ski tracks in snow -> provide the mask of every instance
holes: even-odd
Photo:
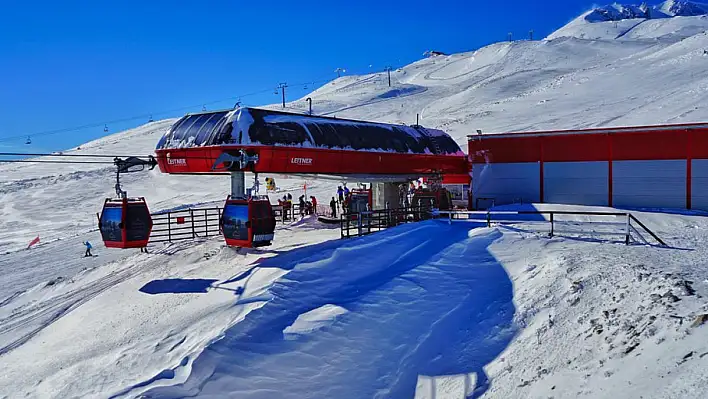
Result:
[[[22,305],[12,311],[10,315],[0,320],[0,356],[20,346],[49,326],[83,304],[115,286],[153,268],[158,267],[160,263],[140,261],[136,260],[132,265],[127,268],[113,271],[104,276],[86,281],[82,278],[80,283],[74,283],[74,280],[60,280],[61,282],[54,284],[48,284],[41,289],[52,289],[65,292],[58,295],[47,295],[37,302],[33,302]],[[182,245],[169,245],[154,253],[170,255],[188,246]],[[19,292],[4,300],[2,306],[7,305],[20,296],[24,292]],[[110,263],[101,267],[111,267]],[[92,269],[96,271],[100,269]]]

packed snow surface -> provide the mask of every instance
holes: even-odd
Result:
[[[0,165],[0,397],[311,397],[522,398],[575,397],[670,398],[707,396],[708,312],[708,220],[704,215],[656,210],[633,213],[670,246],[624,245],[619,219],[607,222],[620,229],[610,236],[584,218],[566,219],[555,237],[548,237],[548,223],[541,219],[485,227],[474,221],[433,221],[403,226],[361,238],[340,241],[338,231],[309,218],[278,226],[273,247],[239,251],[225,246],[220,238],[151,246],[148,254],[102,248],[95,221],[104,199],[113,196],[114,169],[105,165],[26,164]],[[383,73],[338,78],[310,94],[316,114],[411,125],[418,113],[424,126],[448,132],[464,148],[466,134],[573,128],[707,121],[708,80],[704,16],[655,19],[571,23],[544,41],[499,43],[466,53],[427,58],[392,72],[392,88]],[[121,180],[129,195],[146,197],[152,212],[186,206],[220,206],[229,189],[229,178],[214,176],[172,176],[153,171],[125,175]],[[68,152],[147,155],[175,120],[165,120],[103,138]],[[286,193],[315,195],[325,205],[337,183],[274,175],[279,191],[272,200]],[[97,258],[83,258],[83,240],[93,241]],[[287,103],[288,111],[307,111],[306,101]],[[38,235],[42,242],[26,251],[27,244]],[[536,208],[568,208],[550,204]]]

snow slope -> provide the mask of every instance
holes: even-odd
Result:
[[[151,247],[151,254],[97,248],[99,258],[81,259],[83,239],[99,242],[94,218],[105,197],[113,196],[114,170],[104,165],[37,164],[0,165],[0,397],[135,397],[145,391],[158,398],[192,393],[207,396],[229,391],[241,397],[282,396],[306,392],[331,392],[340,396],[419,397],[458,397],[481,385],[486,397],[705,397],[706,327],[689,327],[698,314],[706,313],[708,223],[704,217],[642,213],[636,214],[674,247],[625,246],[590,233],[549,239],[535,222],[478,230],[474,224],[442,225],[436,222],[403,227],[358,240],[338,241],[339,232],[307,220],[279,227],[273,248],[236,253],[217,240]],[[312,92],[314,113],[395,123],[414,123],[417,112],[424,126],[448,131],[464,148],[465,136],[481,128],[485,133],[675,122],[704,122],[708,117],[708,59],[705,55],[705,17],[654,19],[586,40],[571,24],[544,41],[499,43],[471,52],[425,59],[393,71],[391,88],[384,73],[339,78]],[[146,196],[153,212],[187,204],[217,204],[225,198],[229,185],[227,177],[166,176],[154,171],[125,175],[124,188],[132,195]],[[156,122],[83,145],[75,152],[147,156],[173,120]],[[329,199],[335,182],[313,180],[308,183],[308,194]],[[278,185],[298,198],[304,180],[276,176]],[[475,297],[479,281],[491,278],[504,285],[482,297]],[[503,307],[504,312],[472,313],[481,300]],[[287,104],[288,109],[304,112],[308,104],[301,99]],[[39,233],[43,243],[28,251],[23,248]],[[481,345],[494,350],[471,353]],[[483,370],[491,382],[484,386]]]

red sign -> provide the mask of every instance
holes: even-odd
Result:
[[[177,217],[177,224],[184,224],[185,222],[185,217]]]

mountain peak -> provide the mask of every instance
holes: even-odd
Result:
[[[656,6],[649,6],[646,2],[639,5],[625,5],[616,2],[606,6],[596,8],[587,13],[584,18],[587,21],[592,23],[599,22],[618,21],[628,19],[646,19],[667,18],[679,16],[695,16],[708,14],[708,5],[686,0],[668,0]]]

